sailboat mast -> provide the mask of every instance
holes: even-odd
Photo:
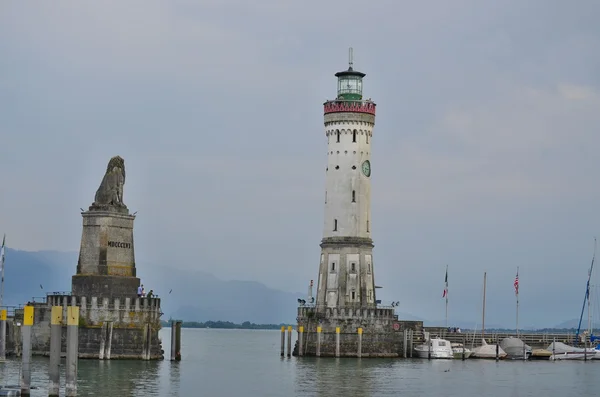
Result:
[[[518,277],[519,271],[519,267],[517,267],[517,273],[516,278],[514,283],[516,298],[516,330],[517,338],[519,335],[519,281]]]
[[[595,260],[596,248],[596,237],[594,240],[594,252],[590,268],[588,274],[588,278],[586,286],[586,292],[582,309],[580,317],[576,335],[576,339],[579,340],[579,337],[581,329],[581,325],[584,312],[587,300],[588,310],[588,332],[591,328],[590,307],[590,301],[589,297],[590,291],[590,282],[592,274],[594,264]]]
[[[484,276],[483,293],[483,301],[482,320],[482,339],[485,333],[485,316],[486,296],[486,272],[484,272]]]

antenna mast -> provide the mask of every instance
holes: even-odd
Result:
[[[351,46],[349,49],[349,69],[352,70],[353,66],[353,49]]]

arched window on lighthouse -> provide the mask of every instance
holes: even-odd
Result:
[[[336,130],[337,139],[337,143],[341,142],[340,141],[340,138],[341,134],[339,130]]]
[[[353,130],[353,143],[357,142],[356,141],[357,134],[357,130],[355,130],[357,129]]]
[[[353,190],[352,193],[352,202],[356,202],[355,194],[355,190]]]
[[[338,229],[338,223],[337,219],[334,219],[334,227],[333,231],[337,231]]]
[[[369,136],[367,131],[366,136],[366,142],[368,145],[369,141]]]

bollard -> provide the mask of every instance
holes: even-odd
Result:
[[[336,347],[335,356],[338,357],[340,356],[340,327],[336,327]]]
[[[362,341],[363,329],[359,327],[358,330],[358,358],[361,358],[362,356]]]
[[[321,338],[322,328],[321,326],[317,326],[317,339],[316,352],[316,356],[319,357],[320,357]]]
[[[61,355],[62,314],[63,310],[62,306],[52,306],[51,310],[50,343],[50,353],[48,375],[49,373],[49,397],[59,397],[60,381],[60,370],[59,370]]]
[[[290,358],[291,356],[291,349],[292,333],[293,329],[292,326],[288,326],[288,331],[287,344],[288,342],[287,351],[287,357]]]
[[[176,351],[175,360],[177,361],[181,361],[182,356],[181,355],[181,334],[182,322],[183,321],[180,320],[176,321],[176,344],[175,342]]]
[[[30,364],[31,366],[31,330],[34,318],[34,306],[24,306],[24,318],[21,332],[22,338],[22,363],[21,386],[21,395],[26,396],[30,396],[31,369]]]
[[[413,350],[414,334],[412,328],[409,332],[409,343],[410,347],[409,348],[409,353],[411,359],[413,356]]]
[[[284,357],[285,355],[285,326],[282,326],[281,329],[281,357]]]
[[[4,361],[6,357],[6,330],[7,310],[5,309],[1,309],[0,312],[0,361]]]
[[[427,341],[428,345],[428,360],[431,360],[431,345],[432,343],[430,339],[428,337]]]
[[[171,361],[175,361],[176,359],[176,323],[173,319],[171,322]]]
[[[496,335],[496,353],[495,360],[498,361],[499,359],[499,347],[498,338]]]
[[[66,377],[66,383],[65,387],[66,393],[66,397],[73,397],[77,395],[77,380],[78,358],[78,336],[79,314],[79,307],[75,306],[67,306],[67,330],[66,353],[66,363],[65,367]]]
[[[303,326],[299,326],[298,328],[299,336],[298,334],[299,342],[298,356],[303,356],[303,336],[304,328]]]

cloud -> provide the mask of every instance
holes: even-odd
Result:
[[[79,208],[90,204],[109,157],[119,154],[127,160],[128,178],[125,194],[127,205],[140,211],[136,220],[136,254],[164,264],[213,272],[219,277],[259,280],[277,288],[301,292],[316,274],[323,220],[325,145],[321,105],[336,94],[334,73],[347,67],[347,47],[354,46],[355,67],[367,73],[364,93],[379,103],[373,146],[373,224],[377,278],[388,281],[382,295],[407,304],[400,309],[425,318],[443,318],[432,276],[450,262],[453,273],[453,304],[473,313],[483,267],[491,271],[489,283],[511,283],[516,263],[537,276],[527,301],[544,304],[548,288],[576,296],[537,316],[540,322],[571,312],[579,304],[579,274],[558,275],[567,266],[588,267],[588,243],[600,223],[596,208],[600,193],[594,178],[597,173],[599,68],[597,2],[581,0],[577,7],[556,1],[486,3],[474,0],[416,2],[383,0],[364,7],[364,2],[220,1],[150,1],[36,4],[12,2],[0,16],[0,153],[3,182],[0,186],[0,222],[16,248],[77,250],[81,231]],[[512,321],[512,293],[497,289],[497,322]]]

